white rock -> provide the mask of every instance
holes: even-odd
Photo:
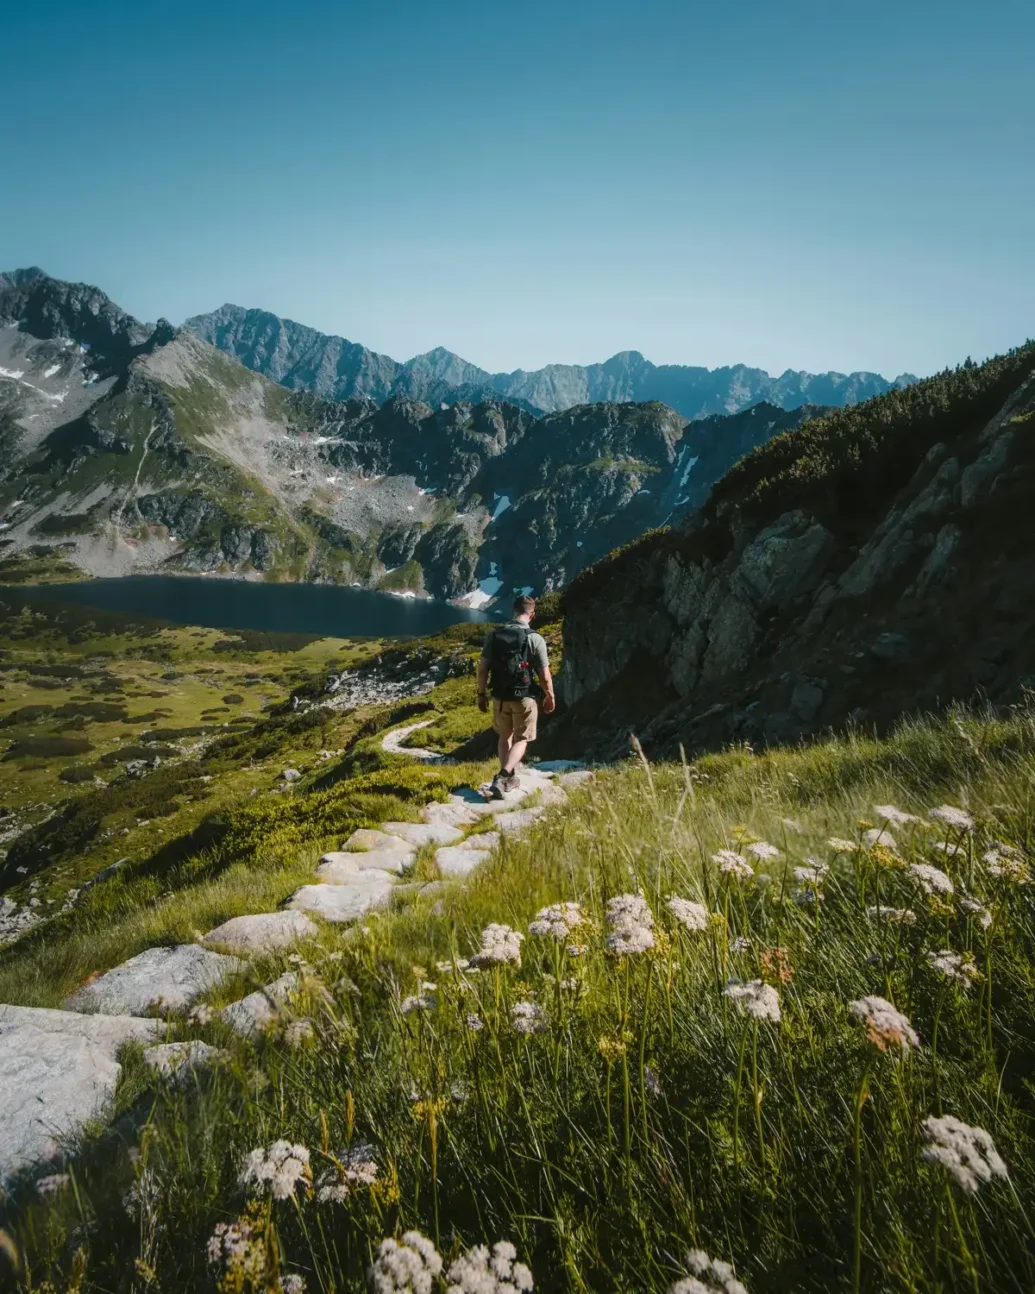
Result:
[[[388,872],[399,876],[413,864],[415,853],[412,848],[405,852],[394,850],[373,850],[361,853],[334,851],[322,856],[317,869],[317,876],[326,881],[330,880],[332,873],[336,879],[330,883],[354,883],[349,878],[357,878],[368,872]]]
[[[483,800],[480,813],[462,802],[451,801],[446,803],[433,803],[426,806],[421,813],[425,821],[433,825],[444,825],[460,827],[475,824],[486,810]]]
[[[545,811],[545,806],[534,806],[534,807],[498,815],[496,820],[501,831],[507,833],[520,832],[532,825]]]
[[[299,770],[292,768],[285,768],[281,774],[281,778],[286,782],[293,782],[299,780],[302,775]]]
[[[128,1017],[88,1016],[48,1009],[0,1005],[0,1168],[0,1183],[23,1167],[51,1158],[60,1151],[62,1141],[78,1132],[88,1120],[104,1116],[122,1070],[115,1055],[126,1041],[152,1041],[161,1027],[159,1022]]]
[[[496,831],[473,834],[465,838],[461,847],[466,850],[483,851],[490,851],[498,846],[501,838],[500,832]]]
[[[171,947],[159,947],[148,949],[102,975],[70,997],[65,1004],[67,1009],[86,1012],[94,1010],[123,1015],[143,1015],[154,1006],[167,1011],[184,1009],[197,997],[212,988],[228,975],[242,969],[244,964],[236,958],[219,954],[194,943]]]
[[[486,850],[448,846],[437,850],[435,860],[440,872],[444,876],[465,876],[487,860],[488,854]]]
[[[563,774],[557,779],[560,786],[567,789],[572,789],[580,786],[592,779],[594,775],[592,771],[588,770],[577,770],[575,771]]]
[[[349,836],[345,843],[344,848],[346,852],[363,852],[381,850],[401,850],[407,852],[412,852],[410,845],[396,834],[389,834],[384,831],[373,829],[363,828],[355,831]]]
[[[302,913],[291,911],[275,912],[241,916],[230,919],[206,934],[203,941],[207,946],[224,946],[236,953],[245,955],[286,948],[299,940],[317,935],[317,926]]]
[[[392,887],[392,883],[379,885],[367,884],[318,884],[303,886],[292,897],[288,905],[293,909],[311,912],[333,922],[349,922],[357,919],[372,909],[388,905]]]
[[[398,822],[384,822],[381,829],[390,836],[395,836],[412,846],[419,846],[431,844],[442,845],[452,844],[461,839],[463,832],[454,825],[446,824]]]
[[[143,1060],[146,1065],[164,1077],[179,1081],[189,1077],[193,1069],[221,1062],[227,1058],[230,1053],[200,1041],[187,1041],[159,1044],[146,1048],[143,1053]]]
[[[298,985],[298,976],[293,972],[285,972],[275,981],[224,1008],[220,1013],[220,1017],[242,1036],[251,1036],[275,1021],[281,1008]]]

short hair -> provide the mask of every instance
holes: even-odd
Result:
[[[525,595],[520,595],[515,600],[513,604],[513,611],[515,615],[520,616],[534,612],[535,606],[535,601],[532,597]]]

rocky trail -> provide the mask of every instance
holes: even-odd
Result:
[[[231,975],[246,970],[250,957],[284,950],[318,933],[318,922],[353,923],[372,910],[386,908],[395,893],[426,893],[473,872],[512,838],[523,833],[592,773],[572,761],[556,761],[521,770],[519,787],[500,801],[488,800],[478,788],[456,789],[445,802],[426,805],[420,822],[384,822],[379,829],[355,830],[341,849],[321,856],[312,881],[295,891],[282,910],[232,917],[194,943],[148,949],[86,983],[57,1009],[0,1004],[0,1107],[6,1116],[0,1125],[0,1184],[25,1171],[46,1171],[90,1121],[106,1117],[121,1074],[119,1052],[126,1043],[142,1044],[145,1064],[165,1078],[177,1078],[222,1059],[222,1051],[198,1040],[172,1038],[188,1022],[212,1017],[199,999]],[[220,1018],[242,1037],[258,1035],[276,1023],[299,979],[291,971],[221,1010]],[[446,757],[429,750],[405,748],[399,744],[426,721],[393,730],[382,739],[383,749],[425,762],[443,762]],[[432,850],[440,880],[408,880],[420,850]]]

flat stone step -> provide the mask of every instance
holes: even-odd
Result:
[[[315,936],[319,929],[304,913],[292,911],[280,911],[231,918],[206,934],[202,942],[207,946],[225,947],[236,953],[244,955],[273,951],[289,947],[301,939]]]
[[[576,788],[582,785],[593,778],[594,774],[591,770],[583,769],[561,774],[557,779],[558,785],[568,790]]]
[[[444,876],[465,876],[486,861],[489,855],[487,851],[455,846],[445,846],[436,851],[435,860],[440,872]]]
[[[228,1052],[200,1041],[183,1041],[153,1045],[143,1051],[144,1064],[162,1076],[180,1082],[188,1078],[194,1070],[225,1061],[229,1056]]]
[[[0,1184],[21,1169],[53,1159],[60,1151],[64,1140],[74,1136],[89,1120],[105,1117],[122,1070],[116,1058],[118,1049],[128,1041],[147,1042],[153,1040],[162,1027],[159,1021],[120,1016],[87,1015],[48,1009],[0,1005],[0,1180]]]
[[[363,868],[356,867],[352,860],[357,856],[346,854],[326,855],[316,870],[316,876],[321,883],[356,887],[390,885],[395,877],[402,874],[402,867],[392,870],[372,866]],[[385,861],[382,855],[382,861],[392,862],[391,857]]]
[[[342,884],[314,884],[301,887],[292,897],[288,906],[293,909],[312,913],[332,922],[344,923],[356,920],[370,910],[387,906],[393,887],[390,883],[382,886]]]
[[[384,822],[381,829],[388,835],[397,837],[411,846],[418,847],[431,844],[440,845],[450,845],[461,839],[463,834],[457,826],[448,824],[397,822]]]
[[[376,829],[362,828],[354,831],[345,842],[344,850],[348,852],[360,852],[390,850],[411,851],[411,846],[396,834],[390,834],[386,831]]]
[[[285,972],[276,980],[262,988],[223,1008],[219,1015],[238,1033],[247,1037],[258,1033],[276,1021],[279,1012],[299,983],[297,973]]]
[[[465,838],[460,848],[467,850],[490,852],[499,845],[501,835],[499,831],[491,831],[471,835]]]
[[[422,811],[422,816],[426,822],[435,825],[446,825],[456,827],[470,826],[476,823],[487,810],[484,801],[479,797],[481,808],[477,810],[463,801],[451,799],[443,803],[438,802],[427,805]]]
[[[341,874],[359,876],[366,872],[387,872],[401,876],[414,862],[416,855],[414,850],[407,846],[407,852],[394,849],[390,850],[372,850],[364,852],[332,851],[322,856],[317,869],[317,875],[322,875],[327,868],[333,867]]]
[[[508,834],[522,831],[528,828],[546,812],[545,806],[540,805],[525,809],[521,809],[497,815],[496,820],[501,831]]]
[[[228,975],[243,969],[245,964],[237,958],[220,954],[196,944],[186,944],[173,947],[155,947],[145,951],[103,974],[67,999],[64,1005],[68,1010],[85,1012],[100,1011],[115,1015],[145,1015],[149,1010],[172,1011],[185,1009],[199,996],[215,986]]]

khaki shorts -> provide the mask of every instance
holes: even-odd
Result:
[[[538,709],[536,700],[532,697],[513,700],[505,700],[493,699],[493,730],[502,737],[512,737],[514,741],[535,741],[537,734],[537,721]]]

